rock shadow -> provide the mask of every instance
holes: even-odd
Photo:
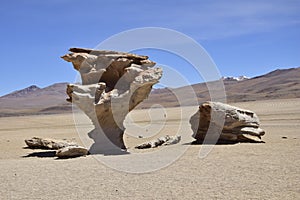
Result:
[[[203,140],[201,141],[196,140],[188,143],[182,144],[185,145],[234,145],[240,143],[266,143],[263,141],[258,142],[252,141],[243,142],[237,141],[232,141],[220,140],[216,142],[214,141],[206,141],[204,142]]]
[[[202,140],[200,141],[196,140],[192,142],[189,144],[194,145],[233,145],[238,143],[240,142],[234,141],[230,141],[218,140],[217,142],[213,141],[206,141]]]
[[[56,151],[43,151],[39,152],[34,152],[29,154],[25,156],[21,156],[24,158],[31,157],[39,157],[41,158],[54,157],[56,156]]]

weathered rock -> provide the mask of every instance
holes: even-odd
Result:
[[[209,141],[210,140],[217,140],[220,142],[262,142],[261,137],[266,133],[259,126],[259,120],[257,115],[253,111],[246,110],[225,104],[217,102],[205,102],[200,106],[198,111],[191,117],[190,122],[192,129],[194,133],[193,136],[199,143],[203,142],[205,138]],[[210,127],[209,136],[207,133]],[[222,133],[219,135],[220,131]]]
[[[68,146],[60,149],[56,152],[56,156],[60,158],[70,158],[75,157],[84,156],[88,154],[88,150],[86,148],[79,146]]]
[[[157,140],[154,140],[147,142],[141,144],[136,146],[135,148],[140,149],[153,148],[163,145],[167,145],[176,144],[180,142],[181,138],[181,136],[171,136],[167,135],[162,137],[155,139]]]
[[[37,149],[35,148],[44,149],[48,149],[57,150],[56,152],[56,156],[60,158],[69,158],[81,156],[84,156],[88,154],[88,150],[85,148],[77,145],[76,143],[62,140],[51,139],[49,138],[44,139],[36,137],[31,138],[33,139],[26,139],[25,142],[28,146],[30,148],[32,148]]]
[[[48,149],[52,149],[56,150],[61,148],[73,145],[77,145],[75,143],[62,140],[58,140],[46,138],[45,139],[37,137],[33,137],[32,139],[26,139],[25,142],[29,148],[33,148]]]
[[[95,126],[97,134],[93,131],[92,139],[101,146],[107,144],[101,144],[105,135],[113,145],[122,149],[126,149],[123,139],[124,129],[123,122],[127,114],[146,98],[148,97],[153,85],[158,82],[162,75],[162,68],[151,68],[156,64],[149,60],[147,56],[142,56],[134,54],[128,53],[77,48],[70,48],[71,53],[62,56],[63,59],[69,62],[72,62],[74,67],[81,74],[82,85],[74,84],[67,85],[67,93],[69,97],[67,100],[78,106],[92,121]],[[98,145],[94,144],[93,149]]]

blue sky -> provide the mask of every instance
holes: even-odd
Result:
[[[280,68],[300,67],[300,1],[292,0],[280,0],[242,1],[230,0],[218,1],[202,0],[194,1],[190,0],[180,1],[136,1],[130,0],[126,1],[116,0],[109,1],[91,0],[84,1],[74,0],[50,0],[46,1],[34,0],[14,0],[6,1],[2,0],[0,10],[1,35],[0,39],[1,47],[1,66],[2,76],[0,80],[0,95],[35,84],[41,87],[47,86],[57,82],[74,82],[76,74],[71,65],[62,60],[60,56],[65,54],[70,47],[82,47],[93,48],[110,36],[129,29],[145,27],[161,27],[173,29],[181,32],[193,38],[203,46],[215,62],[222,76],[233,76],[244,75],[252,77]],[[167,54],[156,52],[150,52],[150,59],[173,67],[178,71],[184,73],[184,61],[177,60]],[[187,73],[185,78],[192,84],[201,81]]]

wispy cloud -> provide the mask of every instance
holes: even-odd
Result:
[[[74,25],[79,23],[81,27],[87,26],[96,29],[100,27],[108,31],[112,30],[117,31],[146,26],[158,26],[175,29],[189,34],[196,39],[216,39],[274,30],[279,28],[299,25],[300,21],[300,0],[254,0],[250,1],[232,0],[218,0],[214,1],[208,0],[189,0],[175,1],[167,0],[163,1],[159,0],[146,1],[128,0],[117,0],[104,2],[96,0],[91,0],[87,2],[64,0],[55,0],[47,3],[41,3],[37,0],[30,0],[23,3],[26,7],[21,10],[17,10],[14,14],[14,17],[18,16],[22,19],[31,17],[30,20],[51,23],[55,24],[59,23],[64,24],[66,23]],[[10,8],[4,6],[4,11]],[[11,14],[7,14],[8,17],[13,17]],[[55,17],[52,16],[55,9]],[[51,20],[54,18],[59,20]]]
[[[261,32],[271,31],[275,29],[295,25],[299,25],[300,20],[300,16],[299,12],[300,8],[300,2],[293,0],[277,0],[271,1],[267,0],[255,1],[248,1],[228,0],[226,1],[186,1],[177,3],[171,3],[167,1],[159,4],[152,3],[150,4],[136,5],[135,9],[137,8],[144,13],[142,15],[138,15],[138,11],[135,18],[130,19],[134,21],[139,21],[145,25],[149,24],[174,28],[179,30],[198,31],[197,36],[201,39],[212,39],[228,37],[254,33]]]

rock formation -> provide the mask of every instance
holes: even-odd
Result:
[[[88,154],[88,150],[87,149],[76,144],[76,143],[65,140],[58,140],[54,139],[46,138],[45,139],[37,137],[34,137],[30,139],[26,139],[25,142],[29,148],[36,149],[46,149],[57,150],[55,155],[60,158],[69,158],[81,156],[84,156]]]
[[[34,137],[30,139],[26,139],[25,142],[28,147],[31,148],[36,149],[34,148],[43,149],[51,149],[55,150],[63,148],[64,147],[77,145],[75,143],[64,140],[58,140],[54,139],[46,138],[45,139],[37,137]]]
[[[200,106],[198,111],[191,117],[190,122],[192,129],[194,133],[193,136],[196,140],[195,143],[202,143],[205,138],[207,142],[219,141],[217,142],[221,143],[249,142],[262,142],[261,137],[265,132],[259,126],[259,120],[257,115],[253,111],[246,110],[225,104],[217,102],[205,102]],[[209,128],[211,130],[208,132]]]
[[[140,149],[153,148],[163,145],[167,145],[176,144],[180,142],[181,138],[181,136],[171,136],[167,135],[162,137],[155,139],[157,140],[154,140],[147,142],[144,143],[136,146],[135,148]]]
[[[86,148],[79,146],[68,146],[60,149],[56,152],[56,156],[60,158],[71,158],[75,157],[84,156],[88,154],[88,150]]]
[[[95,126],[95,131],[89,136],[94,139],[95,143],[94,148],[98,142],[98,147],[103,146],[103,136],[106,136],[113,145],[122,149],[126,149],[123,139],[124,129],[123,122],[127,114],[146,98],[148,97],[153,85],[158,82],[162,75],[162,68],[153,68],[156,63],[149,60],[147,56],[142,56],[134,54],[112,51],[105,51],[77,48],[71,48],[69,53],[61,57],[65,60],[72,63],[74,67],[81,75],[82,84],[69,84],[67,87],[67,93],[69,97],[67,100],[78,106],[92,121]]]

